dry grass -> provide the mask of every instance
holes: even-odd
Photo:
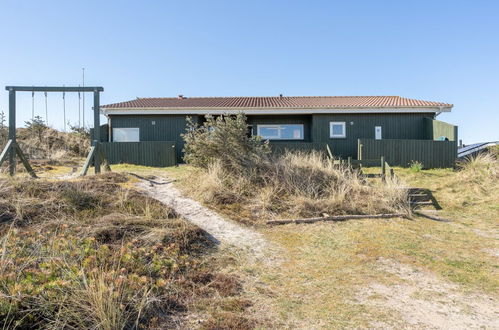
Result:
[[[194,182],[186,177],[184,182],[188,189],[188,193],[207,204],[228,211],[232,210],[232,216],[238,214],[237,219],[250,223],[257,223],[266,219],[282,217],[312,217],[327,214],[331,215],[352,214],[369,214],[399,212],[408,212],[407,196],[403,184],[394,180],[384,184],[365,183],[357,173],[346,166],[334,165],[320,153],[312,153],[287,153],[270,161],[260,164],[258,171],[249,170],[244,173],[232,173],[218,162],[211,163],[207,170],[199,169],[190,174],[199,177],[198,181]]]
[[[57,164],[61,162],[66,162],[69,158],[78,157],[85,157],[89,151],[90,145],[90,140],[88,137],[78,133],[70,132],[72,133],[62,132],[51,128],[47,128],[42,132],[41,139],[29,129],[21,128],[17,130],[18,141],[26,155],[32,159],[37,159],[48,160],[53,164]]]
[[[237,276],[219,272],[219,262],[213,253],[215,249],[200,229],[178,218],[172,210],[136,191],[125,188],[129,179],[122,174],[111,173],[72,181],[29,180],[21,178],[0,180],[0,323],[3,327],[84,328],[117,329],[128,328],[191,327],[190,314],[199,315],[194,322],[196,327],[213,325],[220,312],[220,305],[229,305],[232,300],[242,299],[242,287]],[[233,317],[227,325],[241,329],[256,323],[245,314],[246,307],[231,311]],[[202,308],[197,304],[203,300]]]
[[[370,327],[382,324],[397,328],[406,326],[403,316],[396,310],[362,303],[357,300],[358,293],[373,283],[381,283],[389,287],[405,281],[379,266],[379,260],[388,260],[433,274],[442,281],[456,283],[464,298],[469,291],[491,302],[498,298],[499,282],[497,257],[489,251],[498,251],[499,188],[497,174],[498,163],[496,159],[484,156],[463,165],[462,170],[440,169],[414,172],[409,169],[396,169],[396,174],[403,178],[411,187],[429,187],[444,208],[442,217],[453,219],[453,223],[442,223],[420,218],[413,221],[401,219],[389,220],[368,220],[337,223],[321,223],[310,225],[288,225],[264,229],[265,237],[283,247],[289,257],[284,263],[275,268],[262,265],[255,270],[273,290],[275,297],[267,300],[267,304],[276,304],[283,327],[346,328]],[[446,302],[441,294],[426,287],[425,300]]]
[[[461,293],[458,297],[466,297],[469,293],[491,302],[498,299],[499,283],[497,256],[498,247],[499,189],[497,173],[498,163],[496,157],[480,156],[462,165],[459,170],[441,169],[415,171],[399,168],[395,169],[396,175],[410,187],[430,188],[443,208],[441,217],[452,219],[453,223],[443,223],[417,217],[413,220],[401,219],[371,219],[338,223],[294,224],[274,227],[260,228],[267,239],[283,249],[281,263],[253,265],[242,263],[234,271],[244,274],[246,282],[253,282],[253,299],[263,311],[272,311],[274,326],[285,328],[357,328],[374,327],[382,325],[400,328],[407,326],[400,311],[359,301],[358,295],[375,282],[388,287],[399,284],[410,285],[406,280],[380,266],[380,260],[387,260],[432,274],[443,283],[453,283]],[[273,197],[282,189],[279,183],[257,187],[249,185],[256,192],[248,197],[246,188],[241,190],[245,193],[234,194],[223,181],[226,177],[222,169],[214,167],[208,177],[195,183],[202,193],[196,194],[192,186],[182,188],[227,216],[241,219],[254,217],[253,211],[243,204],[255,203],[254,196],[258,195],[259,207],[267,209],[273,205]],[[179,179],[177,185],[182,186],[188,184],[187,178],[198,177],[203,173],[187,166],[176,169],[169,169],[169,174]],[[445,296],[425,287],[424,297],[417,298],[445,303]],[[286,186],[303,188],[283,174],[282,180],[291,180]],[[244,187],[248,184],[240,177],[234,186]],[[318,194],[318,190],[311,190],[309,195]],[[231,204],[216,203],[217,200],[230,202]],[[242,202],[232,195],[243,196]]]

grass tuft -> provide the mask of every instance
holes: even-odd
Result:
[[[232,216],[245,222],[256,223],[275,217],[314,217],[326,214],[332,215],[353,214],[369,214],[399,212],[408,212],[406,189],[402,183],[392,179],[386,184],[367,183],[360,177],[358,172],[344,165],[335,165],[321,153],[315,152],[308,153],[288,152],[269,161],[263,160],[257,168],[265,170],[248,169],[244,172],[231,172],[219,162],[212,162],[207,169],[194,169],[195,173],[200,179],[195,186],[187,186],[188,193],[208,204],[213,205],[227,212]]]

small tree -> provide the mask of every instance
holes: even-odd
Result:
[[[40,143],[42,142],[42,138],[43,134],[47,129],[48,127],[40,116],[36,116],[30,121],[25,121],[26,128],[27,128],[29,132],[31,132],[37,136]]]
[[[3,110],[0,113],[0,145],[2,145],[5,143],[6,143],[8,135],[8,130],[6,124],[6,116]]]
[[[90,129],[84,127],[74,126],[69,123],[68,124],[72,134],[73,133],[74,133],[88,139],[90,139]]]
[[[246,117],[242,112],[235,116],[223,115],[216,118],[209,115],[205,117],[206,121],[201,125],[188,118],[186,133],[182,135],[185,142],[184,151],[184,160],[188,163],[200,167],[207,168],[210,163],[214,161],[220,161],[226,170],[241,171],[257,167],[265,160],[270,152],[270,147],[268,143],[263,141],[259,136],[251,136],[249,133],[249,127],[246,122]]]

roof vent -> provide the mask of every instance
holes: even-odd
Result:
[[[283,98],[283,94],[279,94],[279,98]]]
[[[178,99],[184,99],[184,95],[180,94],[178,95]]]

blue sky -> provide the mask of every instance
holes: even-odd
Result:
[[[2,33],[0,48],[0,110],[8,110],[8,94],[4,89],[4,85],[76,85],[81,83],[81,68],[86,67],[86,85],[104,85],[103,104],[150,96],[232,96],[303,95],[396,95],[455,104],[452,114],[441,114],[439,119],[459,125],[460,137],[467,143],[499,139],[499,1],[220,1],[58,1],[0,0],[0,29]],[[49,125],[62,128],[62,96],[53,94],[49,96]],[[31,117],[31,95],[27,93],[18,97],[18,126]],[[78,116],[77,95],[66,95],[68,119],[76,123]],[[36,113],[45,116],[43,94],[36,96]],[[85,115],[91,123],[90,98],[88,94]]]

